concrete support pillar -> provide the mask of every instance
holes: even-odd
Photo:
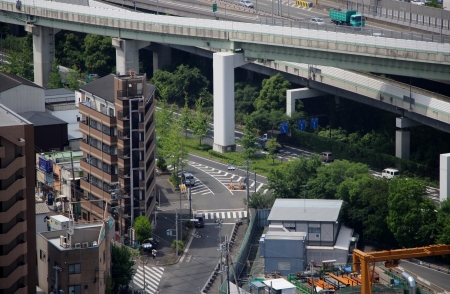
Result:
[[[408,160],[410,155],[410,132],[406,130],[400,129],[402,130],[396,130],[396,145],[395,156],[399,158]]]
[[[288,90],[286,92],[286,113],[289,117],[293,115],[291,114],[295,112],[295,100],[300,99],[311,98],[325,95],[326,94],[318,90],[306,88],[300,88],[302,89],[298,89]]]
[[[240,53],[219,52],[213,54],[213,70],[214,118],[214,140],[213,149],[218,152],[224,153],[225,152],[235,151],[236,147],[235,140],[235,112],[234,89],[234,68],[241,66],[245,64],[244,55]]]
[[[54,35],[60,30],[47,27],[37,26],[32,25],[28,25],[24,27],[26,31],[32,33],[33,37],[33,52],[34,74],[34,82],[39,85],[43,87],[47,87],[52,66],[52,62],[55,57],[55,40]]]
[[[131,69],[138,73],[139,71],[139,49],[140,49],[149,45],[149,42],[132,40],[116,38],[112,38],[112,44],[114,48],[115,46],[116,52],[116,71],[121,75],[128,73]]]
[[[396,127],[401,130],[396,130],[396,149],[395,153],[396,157],[409,160],[410,155],[410,134],[409,130],[405,130],[406,128],[410,128],[412,127],[421,125],[421,124],[408,118],[400,117],[396,119]]]
[[[153,53],[153,74],[156,70],[160,70],[170,65],[172,60],[172,50],[170,47],[160,44],[156,43],[152,43],[151,48],[151,49]]]
[[[448,198],[450,195],[450,153],[446,153],[448,154],[440,154],[440,191],[439,189],[440,195],[440,200],[441,202]]]

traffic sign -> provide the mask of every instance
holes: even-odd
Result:
[[[313,129],[318,128],[318,119],[317,117],[315,118],[311,118],[310,123],[310,128]]]
[[[298,130],[305,130],[306,128],[306,120],[302,119],[304,120],[298,120]]]
[[[283,134],[288,133],[289,125],[288,127],[288,122],[282,122],[280,125],[280,134]]]
[[[214,12],[218,11],[217,10],[217,5],[215,2],[212,6],[213,13]]]

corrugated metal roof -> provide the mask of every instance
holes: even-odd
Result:
[[[50,210],[47,205],[46,203],[42,202],[40,203],[36,203],[35,206],[35,214],[37,215],[42,214],[46,214],[50,212]]]
[[[112,103],[114,103],[115,96],[114,89],[114,75],[108,75],[104,77],[103,77],[88,84],[82,86],[80,89],[91,94],[103,99]]]
[[[45,96],[48,98],[47,96],[62,95],[70,95],[74,96],[74,91],[69,90],[65,88],[57,88],[55,89],[45,89]]]
[[[330,222],[337,221],[343,201],[341,200],[313,199],[276,199],[268,218],[269,221],[326,221]]]
[[[38,85],[28,80],[16,75],[3,72],[0,72],[0,92],[3,92],[14,87],[22,85],[26,85],[39,88],[43,88]]]

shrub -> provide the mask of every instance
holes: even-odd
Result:
[[[179,254],[183,253],[184,249],[184,245],[183,241],[180,240],[176,241],[178,240],[173,240],[171,247],[175,252],[176,250],[176,245],[178,241],[178,254]]]
[[[163,172],[167,171],[167,164],[164,158],[159,158],[161,159],[158,159],[157,163],[157,167]]]
[[[180,186],[181,182],[181,181],[180,177],[176,176],[171,176],[169,179],[169,181],[176,187],[174,188],[178,188]]]

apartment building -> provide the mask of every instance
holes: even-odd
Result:
[[[34,129],[31,123],[0,103],[0,293],[36,293],[36,235],[35,220],[34,169]]]
[[[111,261],[111,237],[114,220],[108,218],[106,221],[84,224],[77,224],[69,230],[62,230],[41,232],[37,234],[37,250],[38,286],[46,293],[61,293],[60,290],[65,291],[62,293],[76,294],[105,293],[105,281],[110,271]]]
[[[131,72],[127,75],[109,75],[83,86],[76,94],[81,117],[80,126],[83,137],[80,147],[84,155],[80,165],[84,175],[80,182],[85,196],[81,199],[82,207],[82,218],[86,220],[101,219],[107,203],[108,211],[117,219],[121,213],[124,225],[122,232],[126,232],[126,228],[134,218],[140,215],[150,216],[155,204],[155,119],[154,115],[155,107],[155,87],[146,83],[146,75]]]

